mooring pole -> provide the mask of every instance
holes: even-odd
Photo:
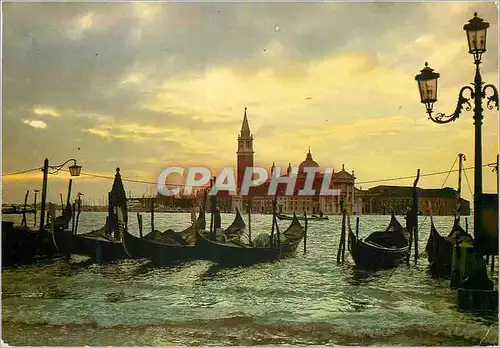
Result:
[[[307,215],[308,214],[304,213],[304,220],[305,224],[304,229],[304,242],[303,249],[304,255],[307,251],[307,236],[308,222]]]
[[[154,230],[154,200],[152,197],[151,202],[151,231],[153,234]]]
[[[46,210],[46,204],[47,188],[47,184],[48,170],[49,162],[47,158],[44,160],[43,175],[42,188],[41,209],[40,231],[44,231],[44,227]]]
[[[76,220],[76,206],[73,202],[72,207],[72,234],[76,235],[76,230],[75,226]]]
[[[77,212],[75,228],[75,230],[74,234],[77,234],[79,219],[79,218],[81,211],[81,197],[79,193],[78,197],[77,206],[78,204]]]
[[[252,203],[251,199],[249,199],[248,204],[248,222],[249,220],[248,227],[249,241],[250,245],[252,245],[251,230],[251,215]]]
[[[216,235],[215,226],[215,213],[217,205],[217,201],[216,190],[213,190],[216,192],[212,192],[211,199],[211,217],[210,232],[211,240],[215,241],[217,237]],[[214,188],[216,184],[216,177],[213,177],[212,181],[212,188]]]
[[[359,238],[358,234],[359,230],[359,217],[360,216],[356,217],[356,228],[355,232],[356,234],[356,238]]]
[[[344,208],[342,200],[341,202],[341,207],[343,215],[342,219],[342,223],[341,232],[338,250],[337,255],[337,263],[339,263],[341,262],[341,258],[343,239],[345,234],[346,228],[346,211]]]
[[[37,193],[40,191],[36,189],[34,191],[34,226],[36,226],[37,222]]]
[[[137,217],[139,229],[139,232],[140,238],[143,238],[142,227],[142,217],[139,212],[135,212],[137,213]]]
[[[21,225],[25,227],[27,226],[26,215],[27,206],[27,202],[29,194],[29,190],[27,190],[25,195],[23,211],[23,216],[22,220]]]

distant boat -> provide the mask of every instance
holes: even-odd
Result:
[[[293,220],[295,217],[297,220],[304,221],[305,219],[303,216],[298,216],[296,217],[277,213],[276,216],[279,220]],[[311,216],[307,218],[307,220],[310,221],[323,220],[327,220],[329,219],[328,216],[318,215],[320,216],[314,215]]]
[[[22,214],[23,212],[23,207],[14,205],[12,205],[12,206],[4,208],[2,208],[2,214]],[[26,213],[33,213],[36,211],[32,208],[27,208],[26,211]]]

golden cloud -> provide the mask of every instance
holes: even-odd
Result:
[[[42,129],[43,129],[47,128],[47,124],[43,121],[39,120],[23,120],[23,123],[35,128]]]
[[[58,111],[56,109],[48,107],[35,107],[33,110],[34,113],[39,116],[44,116],[59,117],[60,115]]]

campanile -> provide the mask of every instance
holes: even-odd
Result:
[[[253,136],[250,131],[247,116],[247,109],[245,106],[244,116],[240,133],[238,137],[237,165],[237,190],[239,194],[243,180],[246,168],[249,167],[253,167],[254,163]]]

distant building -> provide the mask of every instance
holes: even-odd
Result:
[[[390,214],[392,210],[396,214],[404,214],[411,206],[412,202],[413,188],[409,186],[394,186],[380,185],[359,193],[362,201],[361,205],[365,214]],[[418,209],[422,215],[430,215],[432,210],[432,215],[447,215],[454,216],[457,205],[457,191],[451,188],[447,187],[440,189],[425,189],[417,188],[419,205]],[[462,198],[460,215],[470,215],[470,202]]]
[[[319,196],[324,176],[318,163],[313,160],[312,154],[309,150],[304,161],[300,163],[292,196],[285,195],[286,184],[277,184],[277,211],[282,213],[313,214],[341,214],[340,203],[342,199],[347,209],[351,214],[359,211],[354,185],[355,179],[354,172],[348,173],[342,164],[342,171],[332,173],[329,189],[340,189],[340,196]],[[237,164],[237,195],[222,201],[218,200],[218,205],[230,203],[228,199],[232,198],[232,210],[238,209],[242,212],[247,212],[249,198],[251,198],[251,211],[257,213],[272,213],[272,202],[274,197],[268,195],[271,178],[258,187],[251,187],[247,196],[240,196],[241,186],[246,168],[254,166],[253,136],[251,133],[245,108],[241,130],[238,139]],[[317,168],[318,171],[315,176],[312,187],[317,193],[308,196],[298,195],[299,190],[304,188],[306,179],[305,168]],[[288,169],[282,177],[291,175],[291,163],[289,163]],[[270,171],[272,173],[274,168],[274,164]]]

